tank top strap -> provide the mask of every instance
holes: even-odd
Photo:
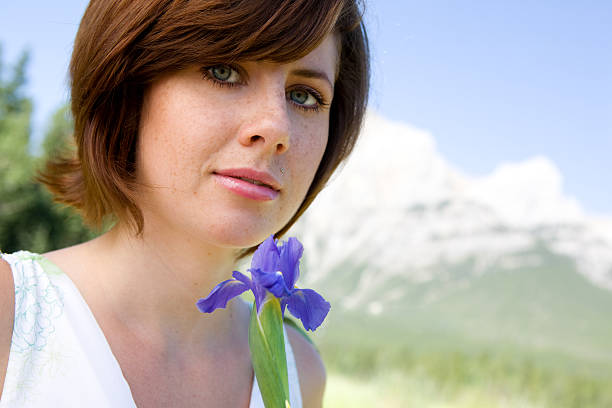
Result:
[[[43,256],[25,250],[10,254],[0,253],[1,257],[11,265],[15,290],[15,307],[13,331],[0,408],[26,407],[39,408],[52,406],[104,408],[114,406],[118,407],[135,408],[128,385],[106,342],[105,338],[87,305],[69,277]]]

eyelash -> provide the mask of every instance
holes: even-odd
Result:
[[[287,93],[294,91],[303,91],[313,96],[317,103],[313,106],[307,106],[294,102],[287,94],[287,100],[295,107],[305,112],[319,112],[322,108],[326,108],[330,105],[319,92],[312,88],[303,86],[291,89]],[[218,64],[220,65],[209,66],[201,68],[201,72],[204,78],[209,81],[215,86],[232,88],[239,85],[243,85],[245,82],[229,82],[220,80],[214,77],[210,70],[216,67],[222,66],[224,65],[232,70],[236,71],[242,78],[241,70],[238,68],[231,65],[223,64]]]

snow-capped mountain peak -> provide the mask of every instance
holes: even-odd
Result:
[[[371,112],[367,116],[361,138],[348,162],[294,228],[306,246],[306,278],[312,282],[327,281],[336,271],[353,268],[356,275],[346,306],[351,307],[370,298],[374,288],[402,278],[417,283],[439,278],[440,271],[468,261],[474,263],[470,273],[475,276],[494,266],[501,268],[518,268],[543,261],[533,254],[533,249],[542,245],[555,253],[573,259],[579,271],[597,285],[612,289],[612,221],[608,218],[595,218],[584,213],[577,201],[563,192],[563,180],[559,169],[546,157],[534,157],[519,163],[502,163],[491,174],[481,177],[469,176],[447,162],[437,150],[434,138],[428,133],[405,124],[388,120]],[[379,313],[383,304],[377,299],[369,299],[376,302],[375,310]],[[359,275],[357,270],[368,270]]]

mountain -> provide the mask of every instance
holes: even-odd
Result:
[[[576,200],[563,193],[561,172],[546,157],[535,157],[520,163],[504,163],[484,177],[472,177],[455,168],[441,156],[431,135],[408,125],[390,121],[370,112],[367,116],[362,136],[351,158],[293,229],[306,248],[303,263],[304,285],[317,288],[331,300],[334,314],[350,321],[357,319],[360,325],[395,331],[399,337],[419,336],[430,341],[434,336],[490,343],[502,342],[532,349],[552,350],[583,358],[612,360],[612,238],[612,219],[587,215]],[[323,329],[333,331],[332,324]]]

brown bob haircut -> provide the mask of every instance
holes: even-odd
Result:
[[[75,207],[89,225],[100,228],[106,220],[125,221],[141,234],[144,226],[143,215],[136,203],[135,161],[140,117],[145,89],[162,74],[179,70],[194,64],[205,65],[254,60],[283,63],[296,60],[306,55],[318,46],[328,34],[336,33],[339,39],[340,51],[339,67],[330,114],[329,137],[325,152],[306,197],[293,217],[276,235],[283,235],[308,207],[338,166],[350,153],[356,141],[365,111],[369,85],[369,54],[367,38],[362,19],[362,6],[357,0],[92,0],[85,11],[75,41],[70,67],[71,105],[74,122],[74,138],[77,153],[50,160],[37,178],[55,195],[56,201]]]

